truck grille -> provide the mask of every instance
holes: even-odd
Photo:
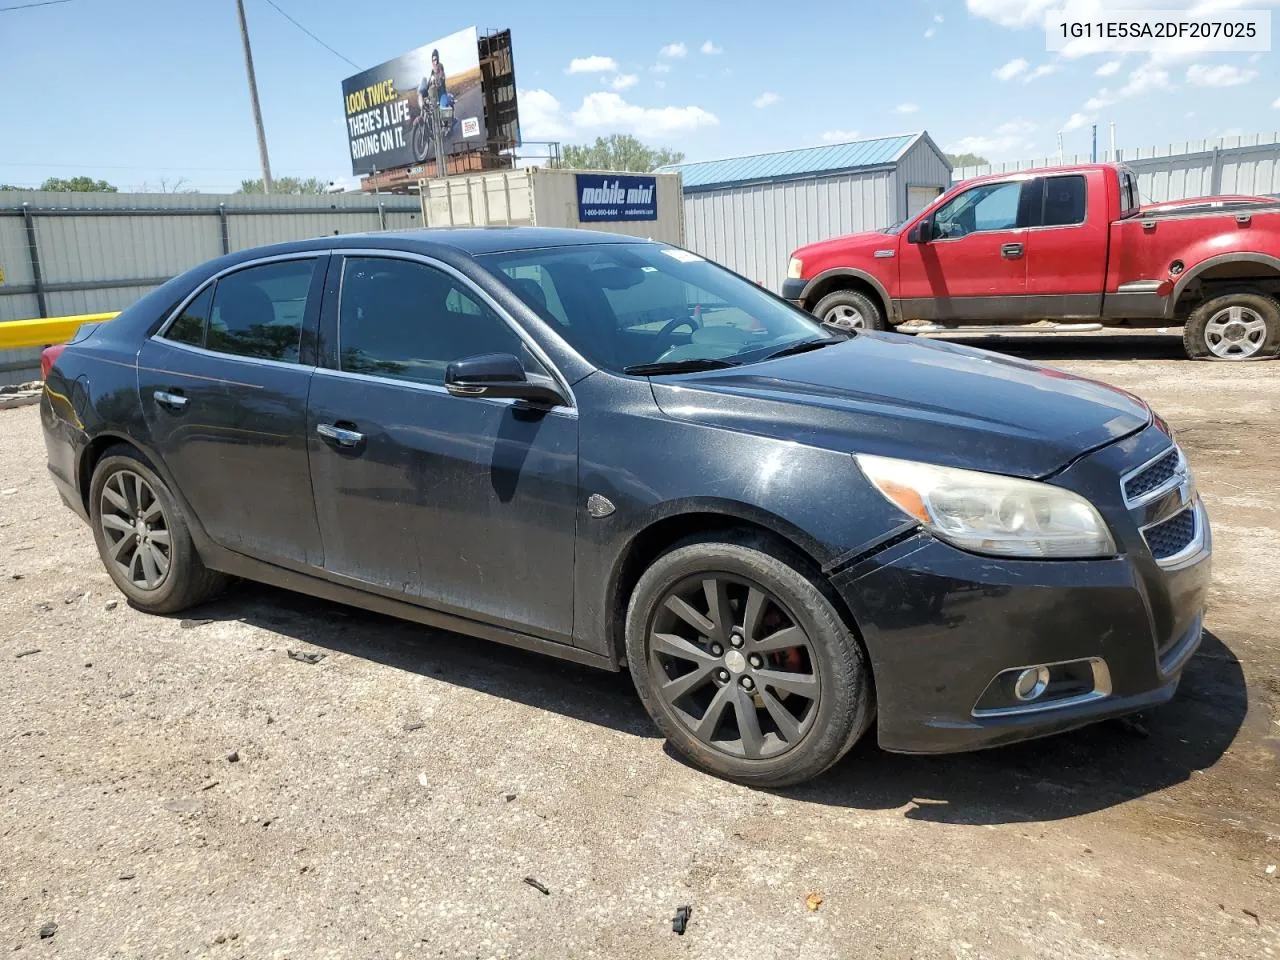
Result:
[[[1153,556],[1157,561],[1172,557],[1191,544],[1196,534],[1196,512],[1194,506],[1189,506],[1172,517],[1146,529],[1144,535]]]
[[[1174,447],[1161,457],[1127,478],[1124,483],[1124,495],[1127,502],[1131,504],[1141,500],[1147,495],[1165,485],[1179,473],[1182,460],[1179,448]]]

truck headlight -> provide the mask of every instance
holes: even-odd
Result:
[[[881,494],[943,541],[976,553],[1019,558],[1080,558],[1113,556],[1117,549],[1106,523],[1088,500],[1066,489],[1047,484],[998,475],[883,457],[857,454],[854,459]]]
[[[787,272],[787,279],[800,279],[802,275],[803,262],[799,259],[792,256],[789,261]]]

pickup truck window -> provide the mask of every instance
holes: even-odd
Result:
[[[939,209],[934,217],[936,236],[940,239],[954,239],[978,232],[1014,229],[1018,224],[1019,200],[1024,181],[981,184],[958,195]]]
[[[1044,178],[1043,204],[1040,224],[1044,226],[1067,226],[1083,224],[1086,218],[1087,203],[1086,179],[1082,174]]]

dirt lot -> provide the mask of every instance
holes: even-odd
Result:
[[[816,783],[784,793],[755,792],[701,775],[667,754],[625,679],[247,584],[182,620],[145,616],[123,603],[98,562],[89,531],[60,504],[48,479],[35,407],[0,412],[0,951],[54,957],[407,957],[1045,958],[1264,957],[1280,952],[1280,847],[1280,628],[1275,607],[1280,588],[1280,364],[1194,364],[1180,360],[1176,342],[1153,336],[985,342],[1129,388],[1150,400],[1174,425],[1187,449],[1216,527],[1215,575],[1207,637],[1174,702],[1136,723],[1112,722],[1050,740],[976,755],[935,759],[894,757],[865,744]],[[694,908],[686,935],[675,936],[669,920],[682,903]],[[317,666],[289,659],[288,649],[324,653]]]

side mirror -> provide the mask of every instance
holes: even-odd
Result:
[[[449,393],[456,397],[479,397],[516,399],[547,406],[565,405],[567,402],[554,382],[546,377],[528,375],[519,359],[513,354],[496,353],[473,356],[452,362],[446,367],[445,386]]]
[[[908,233],[907,242],[914,244],[922,244],[930,242],[933,238],[934,234],[934,225],[932,217],[924,217],[912,227]]]

